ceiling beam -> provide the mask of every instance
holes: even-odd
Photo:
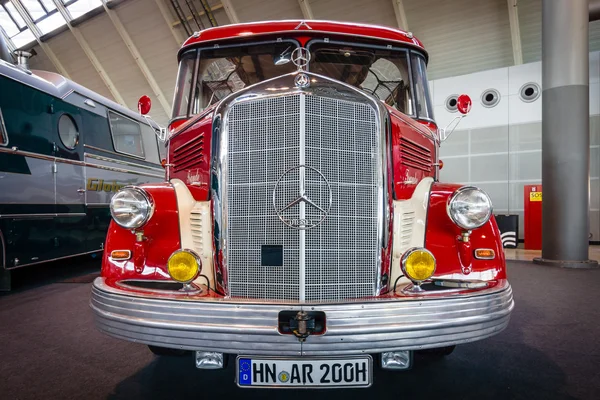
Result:
[[[304,19],[314,19],[314,15],[308,0],[298,0],[299,5],[301,9]]]
[[[514,64],[517,65],[523,64],[523,58],[522,45],[520,33],[520,28],[518,14],[518,0],[507,0],[512,45]]]
[[[144,60],[123,24],[115,11],[110,9],[107,5],[107,0],[101,0],[102,4],[114,27],[121,37],[138,66],[158,100],[168,117],[171,115],[171,108],[170,104]]]
[[[240,23],[240,21],[230,0],[222,0],[221,2],[224,9],[229,19],[232,24]]]
[[[176,24],[172,23],[172,16],[169,11],[167,6],[163,0],[154,0],[161,14],[165,20],[177,43],[180,47],[186,38],[183,36],[179,30],[175,28]]]
[[[125,101],[108,75],[101,64],[93,51],[83,36],[79,29],[79,28],[72,26],[72,16],[60,0],[52,0],[59,12],[65,20],[69,29],[93,66],[108,89],[115,100],[117,102],[126,107]]]
[[[397,23],[398,27],[403,30],[405,31],[409,31],[406,14],[403,3],[403,0],[392,0],[392,2]]]
[[[214,6],[210,6],[211,11],[220,10],[221,8],[225,8],[226,7],[222,4],[215,4]],[[181,25],[181,21],[178,20],[171,23],[172,26],[176,26]],[[195,16],[201,17],[202,15],[206,15],[206,11],[197,11],[199,12]],[[195,18],[194,17],[190,15],[186,16],[186,20],[190,21]]]
[[[11,39],[2,27],[0,25],[0,35],[1,33],[3,37],[5,42],[6,42],[8,49],[11,53],[12,54],[16,49],[16,47]]]
[[[22,4],[20,0],[9,0],[13,5],[23,20],[34,36],[38,44],[42,50],[48,57],[58,72],[60,74],[69,79],[71,78],[68,73],[58,58],[52,50],[47,43],[42,42],[41,38],[42,34],[38,27],[35,24]]]

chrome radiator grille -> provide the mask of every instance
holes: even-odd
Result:
[[[376,109],[364,103],[300,94],[243,101],[233,105],[227,115],[226,252],[229,294],[234,297],[286,300],[317,301],[371,296],[375,293],[380,245],[378,238],[379,197],[381,176],[378,124]],[[273,202],[281,209],[298,198],[302,186],[308,199],[317,204],[326,204],[331,195],[331,207],[326,218],[313,229],[299,230],[285,225],[277,215]],[[264,245],[278,245],[283,247],[283,266],[261,266],[261,250]],[[315,208],[298,204],[285,211],[298,214],[300,206],[305,219],[319,220],[320,211]],[[274,191],[276,183],[278,188],[276,197]]]

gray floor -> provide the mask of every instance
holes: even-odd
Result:
[[[90,289],[90,273],[98,271],[98,261],[80,260],[20,271],[15,278],[15,292],[0,295],[0,399],[80,399],[229,398],[235,395],[251,398],[319,399],[334,396],[347,399],[381,398],[404,399],[600,399],[600,270],[566,270],[536,266],[523,262],[512,262],[509,266],[510,279],[514,288],[516,307],[509,328],[498,336],[481,342],[461,346],[447,359],[438,362],[418,355],[414,370],[402,373],[376,371],[373,388],[337,391],[321,390],[316,391],[294,390],[281,391],[241,389],[235,388],[233,365],[223,371],[196,371],[191,357],[175,358],[156,358],[142,345],[124,342],[104,336],[94,329],[88,304]]]

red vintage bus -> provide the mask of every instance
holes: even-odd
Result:
[[[180,67],[167,136],[166,182],[125,187],[111,199],[112,221],[107,238],[101,276],[93,284],[91,304],[99,329],[112,336],[149,345],[157,355],[194,352],[197,368],[223,368],[228,359],[236,363],[235,381],[242,387],[365,387],[371,385],[375,359],[382,369],[410,369],[414,351],[425,350],[442,356],[451,353],[455,345],[490,337],[506,328],[513,306],[512,289],[507,281],[504,255],[489,196],[478,188],[438,182],[438,147],[449,133],[435,124],[426,71],[428,56],[421,42],[408,32],[376,26],[311,20],[249,23],[207,29],[186,40],[178,55]],[[459,97],[457,108],[465,115],[471,104],[466,96]]]

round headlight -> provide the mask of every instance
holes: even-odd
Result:
[[[485,192],[475,187],[466,186],[457,190],[451,197],[447,205],[448,214],[454,223],[465,230],[472,230],[483,226],[490,218],[492,214],[492,205],[491,200]]]
[[[110,203],[110,211],[113,218],[117,224],[126,229],[136,229],[141,227],[148,222],[153,212],[153,204],[147,193],[142,189],[135,187],[125,187],[113,196]]]
[[[436,263],[435,258],[431,252],[423,248],[411,248],[404,253],[401,260],[401,269],[405,276],[415,283],[420,283],[430,278],[434,274],[436,267]]]
[[[197,277],[201,270],[201,263],[200,259],[196,254],[189,250],[177,250],[169,257],[167,264],[168,273],[174,280],[183,283],[188,283]]]

